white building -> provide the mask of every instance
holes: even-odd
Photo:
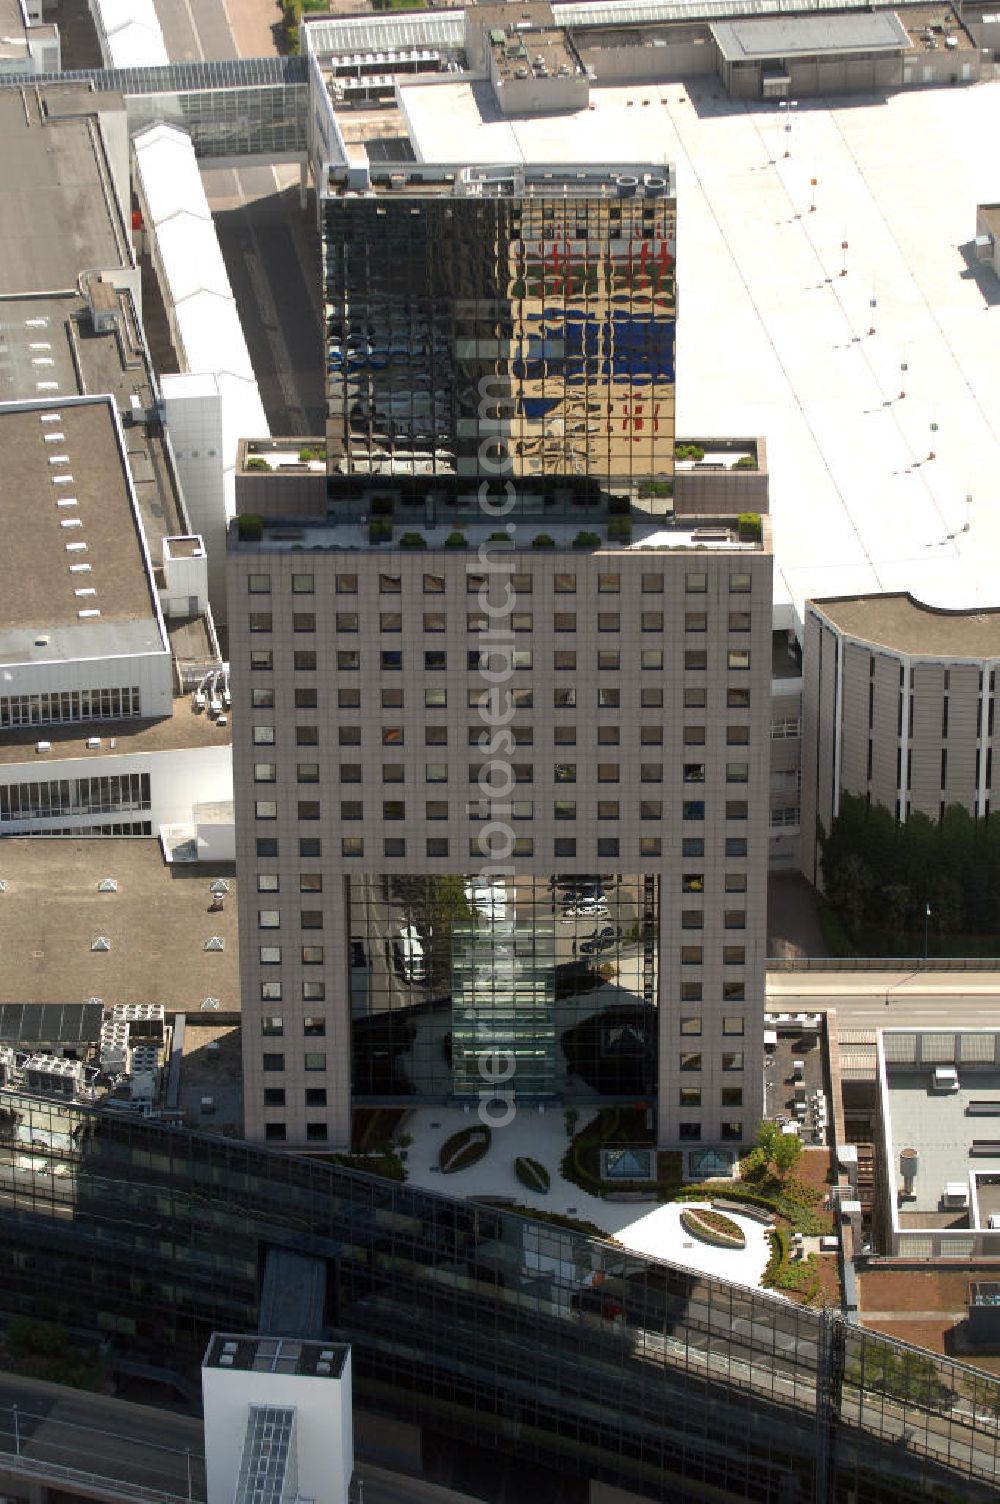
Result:
[[[252,1335],[213,1334],[202,1365],[207,1501],[212,1504],[249,1504],[260,1499],[274,1502],[312,1499],[318,1504],[347,1504],[353,1468],[352,1385],[351,1350],[346,1345]]]
[[[0,75],[13,74],[29,76],[44,73],[61,71],[61,47],[58,25],[43,20],[41,0],[0,0]]]

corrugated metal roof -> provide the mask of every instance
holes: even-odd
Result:
[[[776,58],[857,52],[897,52],[910,47],[908,34],[895,14],[887,11],[773,18],[759,18],[713,23],[710,30],[722,55],[727,62],[745,62]]]
[[[464,45],[464,11],[440,13],[428,11],[398,16],[376,16],[307,22],[302,28],[308,50],[319,56],[354,52],[383,51],[407,47],[431,47],[459,49]]]
[[[558,4],[555,9],[556,20],[566,27],[607,26],[654,22],[708,20],[742,17],[781,15],[787,10],[788,0],[624,0],[620,3],[609,3],[605,0],[583,0],[583,3]],[[796,10],[821,12],[850,9],[867,10],[867,0],[797,0]]]

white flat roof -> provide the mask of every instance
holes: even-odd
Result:
[[[138,179],[149,231],[154,236],[181,349],[177,352],[190,374],[215,376],[221,397],[224,452],[223,463],[226,513],[231,516],[235,508],[235,469],[238,439],[248,434],[268,436],[269,428],[190,137],[174,127],[159,124],[137,134],[133,141]]]
[[[153,0],[93,0],[92,8],[97,14],[99,30],[103,32],[113,68],[122,68],[167,65],[170,61]]]
[[[928,603],[949,607],[1000,603],[995,560],[1000,550],[1000,303],[988,306],[959,249],[975,237],[976,204],[1000,199],[1000,160],[993,147],[1000,107],[1000,81],[959,89],[914,89],[883,98],[799,102],[790,134],[776,105],[725,100],[717,82],[592,89],[589,111],[483,123],[469,84],[402,87],[418,159],[447,161],[606,161],[610,141],[618,158],[676,163],[678,174],[678,265],[682,312],[678,328],[677,432],[762,434],[767,438],[776,563],[775,602],[793,602],[798,613],[806,597],[907,590]],[[967,493],[973,496],[970,532],[964,533]],[[816,211],[810,214],[811,176],[817,178]],[[897,401],[904,361],[906,399]],[[848,276],[840,275],[846,238]]]

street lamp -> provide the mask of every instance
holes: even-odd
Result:
[[[790,157],[791,134],[792,128],[792,112],[797,106],[798,100],[780,100],[779,105],[779,110],[784,111],[784,130],[786,137],[786,147],[783,154],[786,159]]]
[[[931,906],[929,901],[925,902],[924,917],[924,939],[923,958],[926,963],[928,957],[929,933],[929,920],[931,916]]]

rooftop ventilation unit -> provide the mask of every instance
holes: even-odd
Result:
[[[0,894],[7,892],[8,884],[6,880],[0,879]]]
[[[215,997],[208,996],[203,999],[200,1006],[202,1011],[217,1011],[220,1006],[220,1000]]]
[[[51,742],[45,740],[37,742],[35,747],[36,753],[45,753],[51,750]]]
[[[215,896],[222,896],[227,895],[230,891],[230,886],[228,881],[220,878],[212,882],[210,886],[210,893]]]
[[[111,948],[111,944],[109,938],[105,936],[97,936],[91,941],[91,952],[108,952]]]
[[[111,877],[102,878],[98,883],[98,892],[118,892],[118,884],[117,880]]]
[[[205,942],[204,951],[211,951],[220,952],[224,950],[225,944],[223,937],[216,936],[212,936]]]

